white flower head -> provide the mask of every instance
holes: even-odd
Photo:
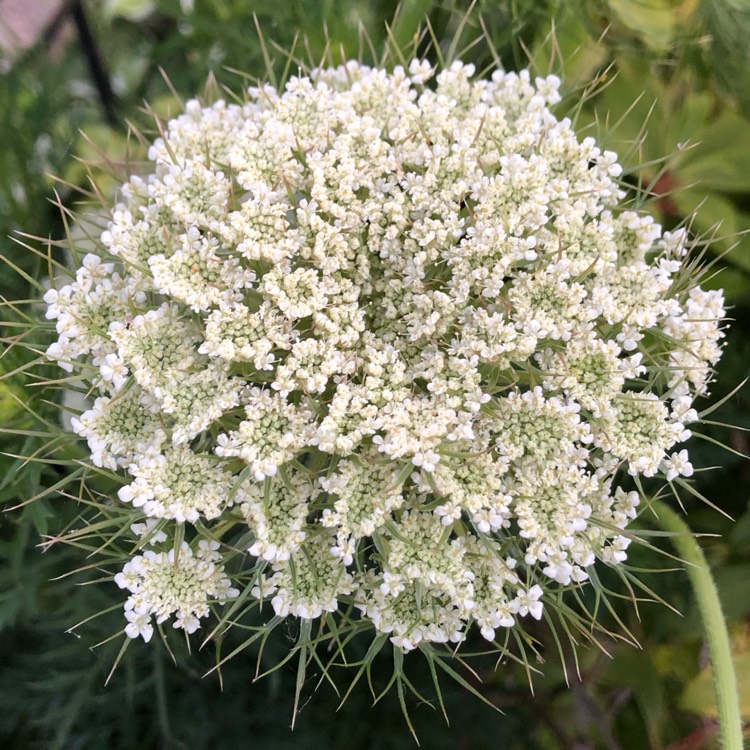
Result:
[[[424,643],[459,644],[474,624],[485,639],[542,618],[564,588],[599,584],[592,565],[618,565],[627,559],[628,528],[643,498],[619,485],[623,474],[684,484],[695,471],[683,443],[698,416],[692,402],[706,393],[723,346],[724,297],[691,284],[687,231],[666,232],[645,212],[625,209],[617,155],[577,136],[569,119],[555,117],[561,80],[499,70],[485,81],[459,60],[442,71],[419,59],[389,71],[355,62],[292,77],[281,91],[269,85],[249,89],[243,103],[190,101],[151,146],[152,173],[124,183],[97,252],[85,256],[70,283],[46,293],[47,315],[58,332],[46,355],[80,378],[94,403],[71,421],[97,467],[127,473],[117,506],[136,537],[137,551],[114,580],[130,594],[125,607],[127,637],[151,639],[154,625],[168,620],[188,633],[196,630],[214,602],[228,601],[250,583],[251,601],[269,604],[277,616],[314,620],[356,606],[358,627],[372,627],[406,652]],[[225,570],[218,542],[235,563]]]

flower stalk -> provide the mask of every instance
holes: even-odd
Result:
[[[731,651],[729,636],[716,585],[703,552],[691,530],[679,515],[662,502],[655,500],[650,504],[663,529],[672,534],[671,540],[679,556],[687,565],[686,570],[698,603],[713,670],[713,679],[717,702],[720,727],[720,745],[723,750],[743,750],[742,728],[737,681]]]

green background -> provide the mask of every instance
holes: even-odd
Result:
[[[257,0],[195,0],[194,7],[167,0],[108,0],[83,5],[93,38],[86,45],[67,15],[56,46],[44,37],[18,57],[3,60],[0,81],[0,246],[7,263],[0,271],[2,300],[32,300],[48,268],[23,245],[65,236],[59,205],[74,211],[91,173],[104,191],[112,191],[137,146],[128,136],[128,123],[149,128],[146,100],[162,117],[179,112],[179,101],[205,89],[240,91],[239,69],[254,77],[280,76],[294,60],[340,62],[392,46],[411,50],[427,17],[432,31],[416,43],[418,54],[456,56],[488,71],[499,59],[506,70],[526,67],[563,76],[565,98],[557,112],[574,117],[577,129],[620,153],[628,184],[667,229],[688,221],[695,235],[713,239],[695,249],[713,266],[708,285],[726,288],[732,322],[711,400],[733,393],[710,419],[735,426],[701,425],[690,449],[697,472],[694,488],[735,521],[688,494],[683,501],[715,572],[730,627],[745,719],[750,720],[750,467],[747,460],[750,411],[747,388],[739,388],[750,368],[750,6],[746,0],[481,1],[472,4],[407,0],[399,7],[389,0]],[[0,746],[8,750],[59,749],[407,748],[415,746],[394,693],[375,704],[366,683],[357,685],[339,710],[340,697],[310,669],[296,726],[291,732],[296,668],[290,664],[257,681],[258,652],[241,654],[224,669],[222,686],[216,676],[201,677],[214,662],[212,653],[180,653],[177,667],[157,640],[129,648],[111,681],[104,685],[120,645],[113,641],[91,649],[120,629],[120,594],[79,548],[39,545],[75,522],[79,508],[63,494],[45,491],[63,477],[66,467],[21,460],[44,445],[29,409],[57,419],[50,395],[23,372],[31,357],[17,344],[25,315],[39,315],[40,308],[3,301],[0,397],[0,502],[10,510],[0,516]],[[527,671],[515,664],[480,660],[462,674],[501,714],[448,679],[442,682],[449,726],[438,708],[409,699],[408,709],[422,745],[429,748],[694,749],[716,747],[715,708],[698,613],[685,575],[672,560],[642,548],[630,555],[649,587],[677,611],[655,602],[626,602],[601,618],[614,631],[619,617],[641,646],[604,638],[600,648],[565,649],[565,670],[549,632],[534,632],[541,644],[532,698]],[[269,640],[259,667],[263,672],[296,641],[295,625],[280,627]],[[407,675],[431,699],[430,671],[417,655],[407,658]],[[87,52],[100,56],[113,97],[96,86]],[[384,653],[376,666],[375,679],[390,674],[391,657]],[[67,630],[92,614],[113,609],[69,634]],[[253,13],[266,41],[261,45]]]

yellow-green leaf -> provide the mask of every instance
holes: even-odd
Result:
[[[746,271],[750,271],[750,216],[739,211],[732,202],[720,196],[706,192],[700,185],[693,188],[677,190],[670,198],[676,204],[682,216],[693,216],[691,226],[695,234],[705,234],[715,239],[708,247],[713,254],[722,254],[732,248],[725,256],[726,261]]]
[[[24,411],[21,404],[24,398],[24,391],[7,381],[0,382],[0,424],[6,424],[16,417],[20,416]]]
[[[718,713],[713,683],[713,676],[711,667],[702,671],[700,675],[689,684],[682,695],[680,702],[681,708],[707,717],[716,717]],[[744,720],[750,720],[750,652],[742,652],[733,656],[734,665],[737,678],[740,701],[740,710]]]
[[[672,3],[667,0],[609,0],[609,5],[621,22],[640,37],[650,47],[657,50],[665,50],[673,38],[677,20],[676,14]]]

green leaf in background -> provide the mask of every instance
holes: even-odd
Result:
[[[737,520],[732,528],[728,538],[729,544],[733,552],[741,553],[745,550],[750,550],[750,506]]]
[[[708,31],[710,35],[713,69],[719,81],[736,99],[746,116],[750,117],[750,77],[747,72],[750,68],[750,4],[745,0],[702,0],[701,11]]]
[[[670,197],[683,216],[692,217],[691,224],[694,234],[711,236],[715,237],[709,246],[710,253],[718,254],[726,253],[725,260],[747,273],[750,273],[750,216],[739,211],[735,204],[726,198],[706,191],[698,183],[695,187],[676,190]]]
[[[743,302],[750,298],[750,274],[741,271],[731,267],[724,267],[720,269],[719,273],[706,280],[702,285],[704,289],[723,289],[726,299],[732,302]]]
[[[640,37],[646,45],[655,50],[661,51],[666,50],[673,38],[677,20],[674,8],[675,4],[669,0],[608,0],[608,4],[621,22]]]
[[[661,746],[661,737],[668,723],[667,707],[664,681],[657,663],[648,652],[636,650],[629,647],[617,650],[604,678],[608,682],[618,685],[626,685],[633,691],[633,695],[645,720],[650,743],[652,747]]]
[[[566,90],[575,90],[588,84],[606,61],[606,48],[592,37],[585,23],[582,23],[581,9],[572,2],[565,5],[559,17],[543,28],[534,46],[533,67],[541,75],[552,73],[560,75]]]
[[[741,193],[750,192],[750,121],[730,109],[726,109],[715,119],[708,124],[704,122],[696,125],[691,141],[696,146],[686,152],[680,166],[681,177],[686,183],[698,182],[701,190],[728,193]],[[686,111],[693,106],[692,102],[686,102]]]
[[[24,393],[22,389],[8,380],[0,382],[0,425],[5,424],[20,416],[24,411],[22,405],[24,397]]]
[[[715,718],[718,714],[711,667],[704,670],[687,686],[680,699],[680,708],[705,716]],[[734,653],[733,659],[737,676],[740,699],[740,708],[742,716],[745,721],[750,720],[750,651],[746,650],[740,653]]]
[[[604,147],[617,151],[626,170],[636,169],[640,164],[657,160],[675,151],[676,141],[670,138],[668,123],[669,115],[666,106],[666,94],[655,76],[647,59],[628,57],[619,60],[617,65],[609,75],[606,84],[585,109],[578,120],[581,129],[591,133]]]
[[[740,564],[726,565],[717,570],[714,576],[722,603],[722,607],[727,618],[738,619],[745,617],[750,611],[750,562]]]

